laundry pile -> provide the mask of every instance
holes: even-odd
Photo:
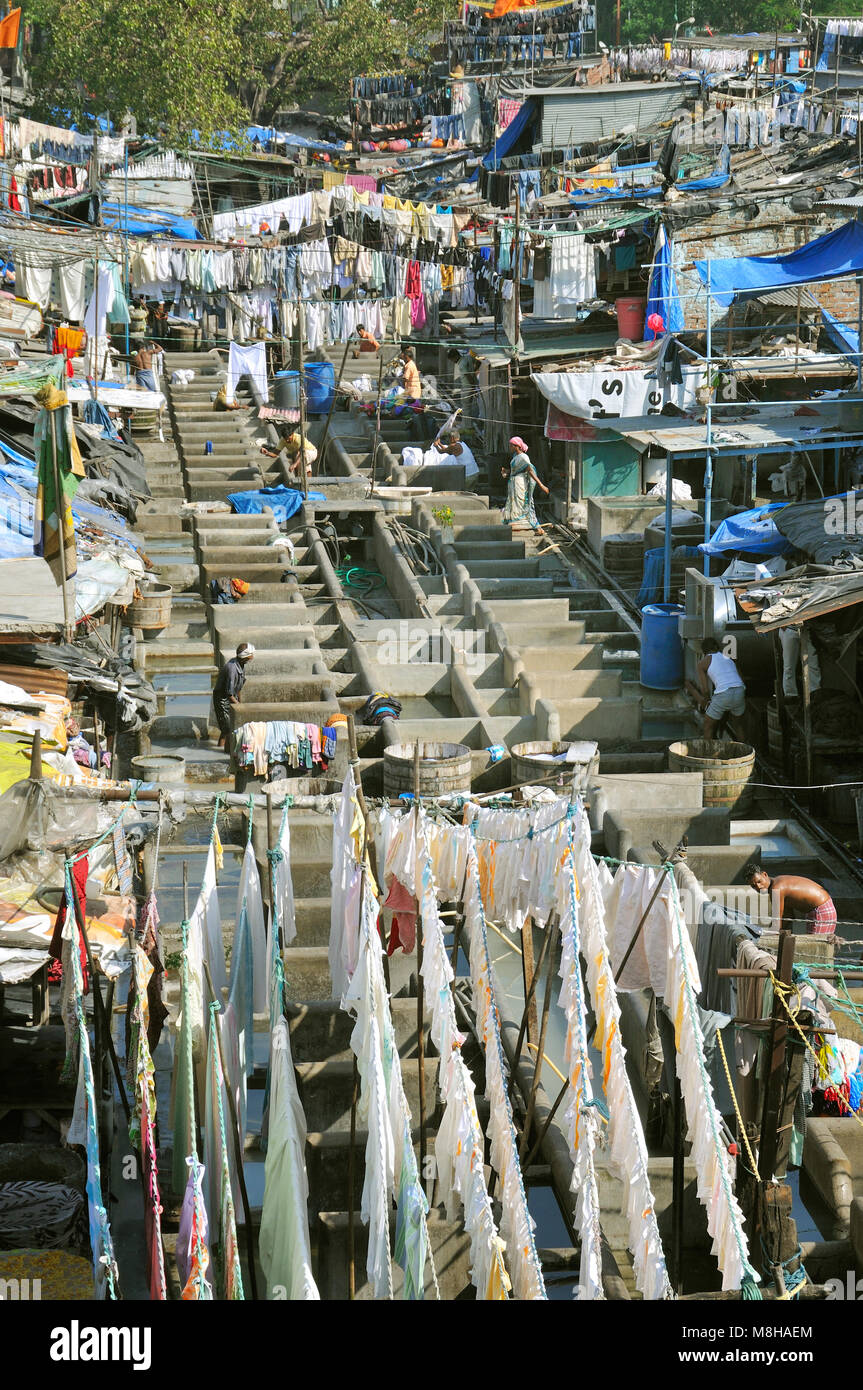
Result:
[[[335,726],[322,726],[292,721],[246,722],[234,731],[234,755],[240,767],[253,767],[256,775],[264,775],[270,766],[277,763],[289,768],[312,770],[325,772],[336,753],[337,732]]]

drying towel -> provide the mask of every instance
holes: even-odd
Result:
[[[416,920],[418,908],[416,898],[402,885],[397,878],[393,878],[388,895],[384,903],[384,907],[394,910],[387,951],[387,955],[392,955],[400,945],[405,953],[413,952],[416,939]]]

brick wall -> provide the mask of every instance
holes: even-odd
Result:
[[[706,290],[692,266],[692,260],[731,258],[746,256],[779,255],[793,251],[797,246],[835,229],[848,220],[848,214],[840,209],[830,213],[820,210],[802,215],[793,212],[786,200],[772,200],[764,204],[757,219],[745,226],[744,208],[740,205],[725,207],[716,211],[709,221],[694,224],[674,234],[675,262],[686,327],[690,329],[704,329],[706,325]],[[857,323],[857,286],[852,278],[809,287],[822,304],[842,321]],[[725,311],[714,306],[713,326],[720,327],[725,323]]]

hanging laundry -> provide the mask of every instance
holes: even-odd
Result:
[[[232,341],[229,346],[229,354],[226,397],[229,404],[234,402],[237,384],[244,375],[249,375],[257,391],[264,403],[269,402],[269,392],[267,376],[266,345],[262,342],[243,347]]]
[[[285,1018],[280,1018],[273,1029],[270,1047],[268,1130],[265,1183],[259,1240],[261,1265],[266,1283],[266,1297],[270,1299],[319,1300],[320,1296],[312,1273],[308,1209],[308,1180],[305,1161],[306,1125],[291,1054],[289,1030]]]

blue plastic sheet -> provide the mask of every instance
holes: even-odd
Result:
[[[821,311],[823,324],[833,344],[843,353],[848,352],[849,359],[856,365],[860,350],[860,339],[858,331],[850,325],[841,322],[822,306]]]
[[[644,553],[644,563],[642,585],[636,600],[639,609],[649,604],[662,602],[664,597],[664,548],[647,549]],[[700,550],[698,546],[679,546],[673,548],[675,557],[679,558],[681,552],[688,560],[700,557]]]
[[[157,211],[133,205],[127,205],[117,202],[103,201],[101,206],[103,226],[138,236],[170,235],[183,240],[202,240],[201,235],[194,223],[188,219],[164,210]]]
[[[780,502],[739,513],[722,521],[710,541],[701,543],[698,547],[699,552],[711,555],[731,551],[740,551],[748,554],[777,555],[785,553],[790,547],[788,542],[779,532],[772,519],[772,514],[787,506],[787,502]]]
[[[235,512],[243,514],[261,514],[266,507],[271,510],[276,520],[280,522],[287,521],[299,511],[305,499],[301,490],[284,486],[277,486],[253,491],[246,491],[228,495],[227,499],[231,504]],[[325,495],[319,492],[308,491],[308,499],[314,501],[326,501]]]
[[[710,264],[711,294],[723,308],[730,306],[735,299],[755,297],[768,290],[831,279],[863,271],[863,224],[851,221],[786,255],[775,257],[748,257],[712,260]],[[707,284],[707,261],[695,261],[694,266],[703,284]]]
[[[523,104],[514,118],[498,138],[491,150],[482,161],[484,167],[491,170],[498,167],[502,158],[508,155],[524,132],[537,119],[538,109],[536,101],[529,97]]]
[[[648,326],[649,317],[656,312],[662,317],[664,325],[663,334],[673,334],[682,331],[685,325],[683,308],[680,299],[673,264],[673,250],[671,241],[667,237],[664,227],[660,226],[657,238],[657,245],[649,287],[644,330],[645,340],[653,340],[657,335],[656,331]]]

